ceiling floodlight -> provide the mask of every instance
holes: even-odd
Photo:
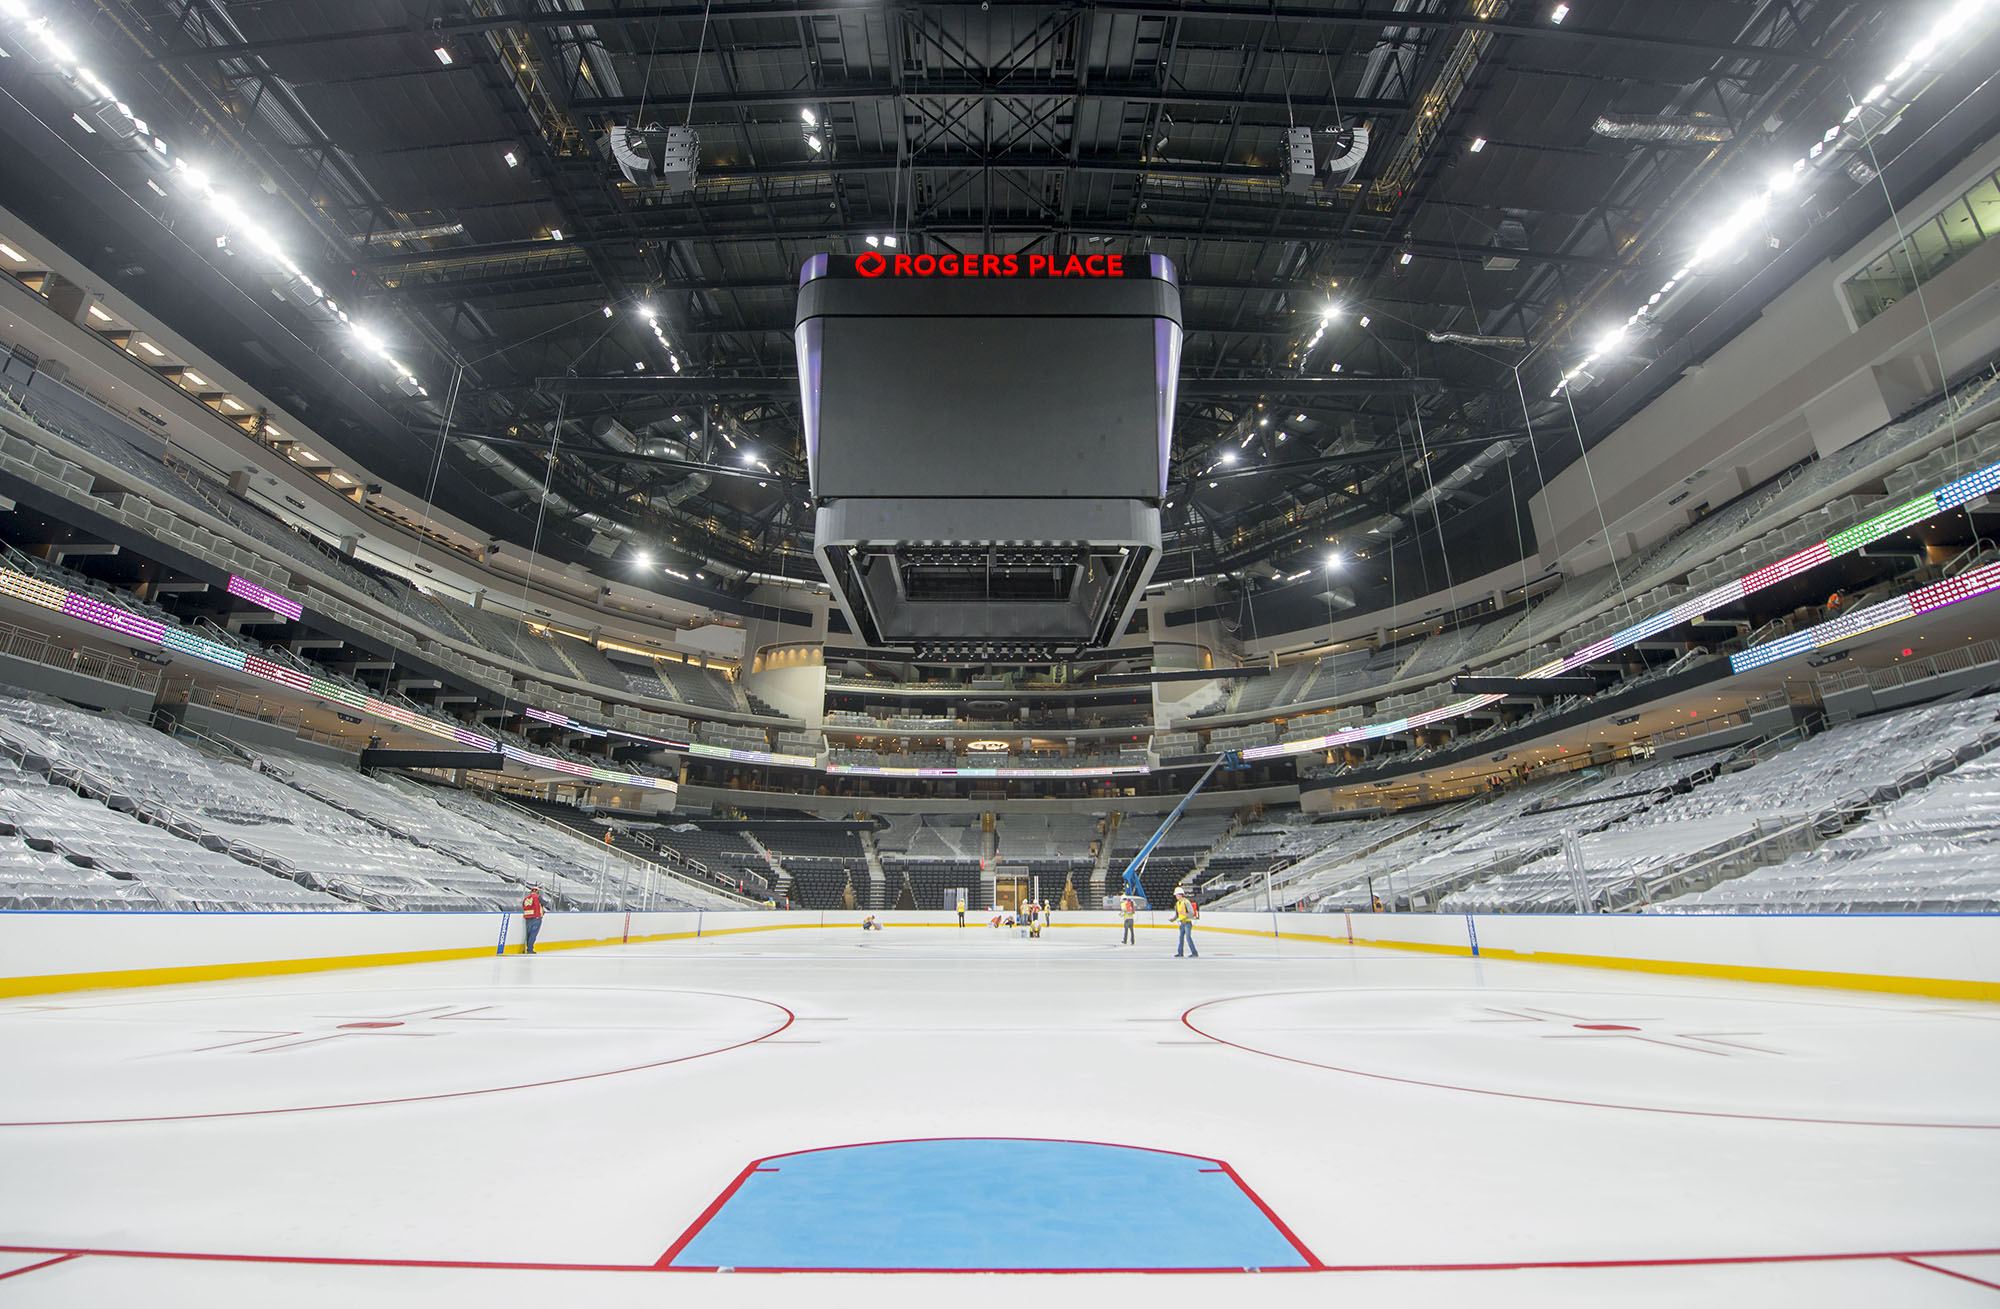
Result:
[[[1400,265],[1409,265],[1413,260],[1413,256],[1412,252],[1406,250],[1401,253],[1398,261]]]
[[[1570,6],[1565,3],[1558,3],[1551,12],[1550,18],[1551,24],[1560,25],[1570,13]]]
[[[821,138],[815,134],[808,133],[805,138],[805,142],[813,153],[823,152],[824,144]]]
[[[1482,137],[1475,137],[1468,147],[1470,153],[1476,154],[1482,152],[1487,144],[1486,138]]]
[[[512,168],[518,166],[519,162],[518,154],[510,149],[503,154],[503,158],[508,167]]]
[[[455,62],[448,47],[440,46],[433,49],[433,53],[442,66],[450,66]]]
[[[816,127],[818,123],[817,115],[811,107],[802,107],[800,113],[801,120],[808,127]]]

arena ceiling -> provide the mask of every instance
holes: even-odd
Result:
[[[1280,586],[1341,549],[1365,582],[1384,541],[1433,530],[1438,539],[1533,545],[1515,508],[1576,454],[1608,385],[1551,399],[1553,382],[1680,260],[1718,177],[1798,152],[1909,5],[1801,0],[1326,0],[1320,4],[1083,0],[1060,4],[846,0],[655,4],[578,0],[68,0],[74,14],[153,98],[150,112],[198,133],[217,165],[267,184],[303,262],[399,351],[428,393],[404,396],[381,379],[344,388],[295,358],[291,338],[245,343],[231,364],[343,441],[351,454],[494,533],[571,558],[652,556],[667,594],[748,588],[755,573],[813,578],[791,327],[798,268],[809,255],[893,238],[909,251],[1164,253],[1179,267],[1188,327],[1163,578],[1228,575],[1245,590]],[[699,182],[689,191],[630,185],[603,152],[608,129],[690,124],[700,136]],[[1298,193],[1283,185],[1284,132],[1309,126],[1322,161],[1369,137],[1358,167]],[[1645,350],[1612,366],[1643,379]]]

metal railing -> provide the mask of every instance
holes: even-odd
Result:
[[[689,869],[665,862],[652,860],[607,842],[598,842],[607,857],[614,857],[635,867],[645,879],[646,893],[649,897],[660,890],[650,879],[658,875],[724,898],[745,908],[756,907],[758,902],[746,896],[740,896],[709,878],[706,869],[699,876]],[[557,828],[581,840],[589,840],[579,832],[494,792],[484,792],[490,800],[541,826]],[[694,862],[681,857],[683,866]]]
[[[153,695],[157,694],[161,677],[161,669],[92,649],[62,645],[46,634],[0,622],[0,653],[61,671],[68,672]]]
[[[1653,734],[1649,737],[1650,746],[1656,750],[1665,745],[1688,740],[1749,724],[1751,717],[1750,709],[1746,708],[1723,713]]]
[[[1899,662],[1882,669],[1857,668],[1821,677],[1817,682],[1822,696],[1861,689],[1886,690],[2000,661],[2000,640],[1988,640],[1952,649],[1921,659]]]

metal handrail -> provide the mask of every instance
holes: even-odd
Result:
[[[644,870],[662,872],[693,887],[741,902],[744,907],[754,907],[759,903],[746,896],[741,896],[704,877],[697,877],[664,861],[653,861],[607,842],[602,844],[603,849]],[[490,800],[524,817],[544,826],[562,826],[529,808],[494,792],[484,792]],[[581,834],[565,827],[580,838]]]
[[[46,634],[0,622],[0,652],[37,664],[150,694],[158,694],[161,670],[93,649],[60,645]]]

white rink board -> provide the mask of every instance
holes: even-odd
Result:
[[[1228,912],[1203,915],[1201,928],[1346,941],[1427,947],[1450,953],[1468,952],[1475,933],[1481,951],[1503,957],[1557,956],[1550,962],[1620,961],[2000,984],[2000,915],[1864,916],[1762,916],[1318,914]],[[371,956],[492,951],[499,942],[501,914],[324,914],[0,913],[0,990],[11,980],[170,969],[310,961],[368,963]],[[541,946],[858,924],[865,914],[845,911],[727,911],[655,913],[551,913],[544,921]],[[1056,911],[1054,936],[1093,927],[1116,931],[1115,913]],[[948,911],[876,913],[885,925],[953,924],[957,917]],[[1157,909],[1141,915],[1142,925],[1164,929],[1170,915]],[[522,941],[522,923],[513,915],[506,930],[510,948]],[[141,979],[119,979],[78,985],[130,984]],[[983,926],[987,916],[974,912],[967,920]]]

